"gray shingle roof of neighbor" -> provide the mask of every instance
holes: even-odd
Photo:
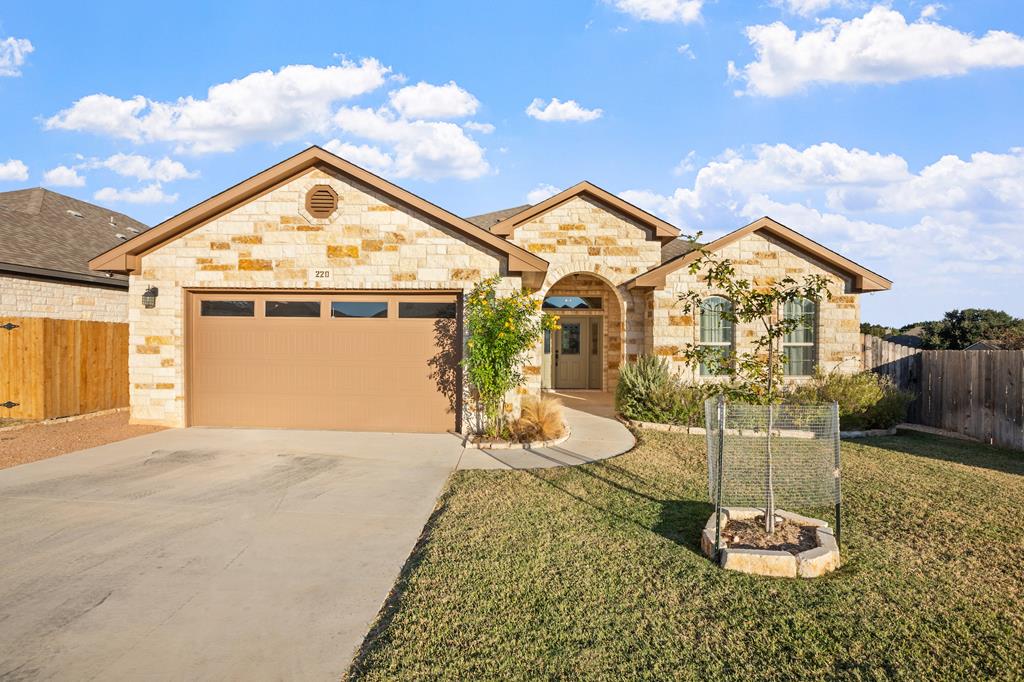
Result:
[[[519,206],[500,210],[469,217],[465,219],[479,227],[489,230],[498,223],[530,208],[530,203]],[[667,243],[662,247],[661,258],[662,263],[686,254],[693,250],[694,246],[692,242],[682,239],[677,239]]]
[[[124,241],[117,234],[130,238],[147,229],[146,225],[124,214],[42,188],[0,192],[0,271],[17,272],[70,280],[127,286],[127,277],[119,275],[108,276],[91,271],[88,265],[90,259]]]

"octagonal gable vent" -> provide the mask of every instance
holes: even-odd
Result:
[[[320,219],[328,218],[337,208],[338,204],[338,195],[330,186],[324,185],[316,185],[306,194],[306,210],[314,217]]]

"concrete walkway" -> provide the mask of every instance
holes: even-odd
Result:
[[[613,418],[614,412],[610,394],[594,391],[565,392],[551,393],[563,401],[565,417],[570,429],[570,437],[565,441],[553,447],[504,450],[482,450],[475,448],[467,448],[458,465],[458,469],[528,469],[575,465],[609,458],[630,450],[636,444],[633,435],[623,424]]]

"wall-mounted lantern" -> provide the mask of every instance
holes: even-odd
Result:
[[[157,287],[151,287],[153,286],[147,288],[142,297],[143,306],[148,309],[154,308],[156,304],[156,300],[159,292]]]

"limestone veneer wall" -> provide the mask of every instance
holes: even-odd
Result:
[[[129,318],[131,323],[129,362],[133,421],[174,426],[185,425],[184,336],[184,290],[207,288],[309,289],[371,289],[468,291],[481,278],[501,273],[503,259],[457,233],[398,204],[379,193],[340,175],[314,169],[143,256],[140,274],[131,277]],[[328,184],[339,194],[339,209],[327,219],[315,219],[304,210],[305,193],[316,184]],[[144,309],[140,296],[150,285],[160,288],[155,309]],[[503,278],[505,290],[522,286],[519,277]],[[312,270],[330,269],[331,279],[316,279]]]
[[[2,275],[0,279],[0,314],[21,317],[39,317],[74,320],[124,323],[128,321],[128,290],[96,286],[89,286]]]
[[[605,321],[610,345],[617,345],[625,356],[634,356],[643,350],[642,332],[635,325],[643,313],[637,310],[637,300],[622,284],[660,263],[662,243],[651,238],[650,231],[631,219],[585,197],[575,197],[517,227],[508,240],[548,260],[550,267],[536,296],[543,297],[561,279],[574,273],[587,273],[595,275],[608,284],[620,313],[615,330]],[[538,344],[526,369],[528,383],[523,392],[536,393],[540,388],[542,346]],[[605,357],[605,390],[614,390],[621,358],[620,351],[616,349]]]
[[[818,274],[829,278],[832,299],[819,302],[816,326],[818,345],[817,357],[819,366],[825,371],[858,372],[861,368],[859,296],[850,292],[850,281],[781,242],[753,233],[727,246],[714,254],[715,259],[731,259],[738,276],[749,279],[755,284],[768,284],[788,276],[800,281],[805,275]],[[699,274],[691,275],[687,267],[668,276],[665,289],[653,291],[653,305],[650,312],[654,354],[668,358],[685,379],[697,378],[694,369],[687,365],[680,354],[686,343],[699,343],[699,318],[684,313],[678,299],[681,293],[696,289],[711,296],[722,292],[710,290]],[[734,335],[737,352],[748,351],[758,332],[754,324],[737,325]]]

